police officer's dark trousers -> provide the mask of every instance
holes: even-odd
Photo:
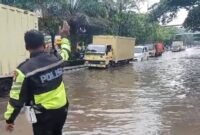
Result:
[[[33,124],[33,129],[34,135],[62,135],[62,129],[64,124],[67,117],[67,113],[68,111],[67,107],[64,107],[59,109],[53,110],[48,110],[40,114],[36,114],[37,119],[37,123]]]

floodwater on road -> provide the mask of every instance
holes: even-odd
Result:
[[[153,58],[148,61],[134,63],[127,66],[119,67],[106,70],[84,70],[72,73],[66,74],[65,80],[69,87],[70,101],[70,112],[64,130],[64,135],[199,135],[200,133],[200,74],[200,49],[193,48],[185,51],[177,53],[167,52],[160,58]]]
[[[138,62],[121,67],[113,68],[106,70],[82,70],[66,74],[64,77],[65,81],[69,88],[70,104],[68,119],[63,130],[64,134],[62,135],[200,135],[200,55],[200,49],[196,48],[192,48],[185,51],[176,53],[166,52],[162,57],[156,58],[152,58],[148,61]],[[30,128],[23,127],[13,135],[30,135]],[[5,103],[1,102],[0,107],[5,106]],[[20,127],[20,121],[16,124]],[[22,133],[23,130],[26,133]],[[1,126],[2,120],[0,126],[2,130]]]

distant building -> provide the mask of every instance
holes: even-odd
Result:
[[[187,31],[183,28],[179,28],[181,29],[178,29],[178,34],[175,35],[174,40],[185,41],[183,42],[187,45],[199,45],[200,43],[200,32],[197,32]]]

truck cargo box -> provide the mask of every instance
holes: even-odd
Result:
[[[28,57],[27,53],[25,49],[24,40],[24,34],[27,30],[34,29],[38,29],[38,19],[36,15],[32,12],[27,11],[17,8],[12,7],[5,5],[0,4],[0,77],[4,77],[10,74],[15,69],[17,65],[23,61]]]
[[[113,61],[117,63],[117,62],[125,60],[129,60],[133,59],[134,53],[135,40],[137,39],[133,38],[125,37],[116,36],[112,36],[103,35],[99,36],[94,36],[93,39],[93,44],[97,44],[97,45],[99,44],[112,45],[113,51]]]
[[[12,7],[5,5],[0,4],[0,97],[6,96],[8,94],[12,84],[12,74],[13,72],[17,66],[19,64],[29,57],[27,51],[25,50],[24,35],[25,32],[32,29],[38,29],[38,19],[36,15],[32,12],[27,11],[17,8]]]

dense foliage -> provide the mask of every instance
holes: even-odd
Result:
[[[189,12],[188,16],[185,21],[184,24],[185,27],[191,30],[198,31],[200,30],[200,15],[199,17],[200,9],[200,0],[161,0],[161,2],[156,4],[152,7],[152,12],[151,16],[153,19],[154,20],[160,20],[164,23],[171,21],[175,16],[176,18],[176,13],[180,10],[178,9],[184,8],[188,10]]]
[[[25,9],[33,11],[42,11],[43,18],[40,19],[40,30],[47,32],[52,31],[56,32],[62,20],[68,20],[71,27],[71,35],[70,39],[74,45],[81,41],[83,41],[87,43],[92,41],[91,40],[92,35],[101,34],[108,34],[124,36],[136,37],[139,44],[156,42],[159,41],[167,41],[171,40],[173,35],[175,34],[176,30],[172,28],[164,27],[160,26],[158,22],[151,21],[151,19],[148,14],[142,14],[138,12],[138,4],[142,0],[44,0],[15,0],[15,2],[10,5],[15,6]]]

